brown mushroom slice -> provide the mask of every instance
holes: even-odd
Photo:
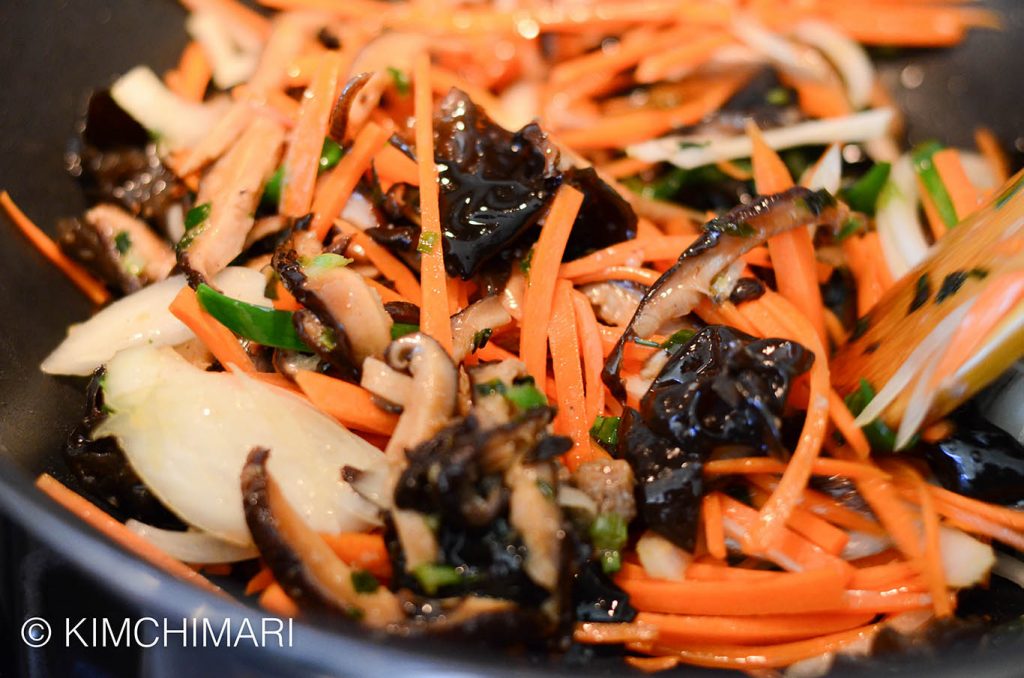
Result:
[[[616,397],[623,399],[626,391],[619,376],[625,344],[637,338],[644,339],[650,337],[666,322],[687,315],[704,295],[709,294],[713,278],[743,255],[777,234],[810,224],[827,225],[838,228],[848,212],[846,206],[836,201],[827,191],[795,187],[782,193],[761,197],[705,224],[703,235],[681,254],[676,263],[659,278],[642,299],[632,319],[608,359],[602,375],[606,384]]]
[[[402,621],[404,616],[399,602],[388,589],[381,587],[370,593],[359,593],[353,583],[353,570],[336,555],[316,531],[309,528],[285,497],[274,479],[267,471],[268,449],[256,447],[251,451],[241,474],[243,503],[247,525],[264,561],[286,593],[304,610],[320,612],[338,612],[361,621],[372,628],[384,628]]]
[[[473,303],[454,316],[451,321],[453,340],[453,358],[456,363],[460,363],[464,357],[483,345],[489,339],[491,331],[511,323],[512,317],[504,307],[499,296],[490,296]]]
[[[350,140],[362,129],[379,103],[382,96],[391,83],[391,75],[385,71],[360,73],[349,80],[340,94],[331,114],[329,131],[332,138],[339,142]]]
[[[516,465],[506,473],[506,481],[511,489],[509,512],[510,523],[520,534],[527,549],[527,554],[524,564],[525,571],[533,581],[549,591],[556,591],[559,581],[562,546],[565,535],[563,528],[561,511],[553,496],[546,496],[542,490],[542,485],[551,488],[558,486],[551,463],[541,463],[528,465]]]
[[[320,309],[331,317],[336,325],[345,329],[356,365],[361,365],[366,358],[383,356],[391,340],[392,321],[376,291],[368,284],[363,276],[346,267],[338,267],[318,273],[307,273],[306,289],[319,300]]]
[[[165,279],[176,264],[174,253],[168,245],[150,229],[146,223],[114,205],[102,204],[94,207],[85,213],[84,220],[91,226],[107,241],[112,242],[120,257],[120,262],[126,273],[141,280],[144,285]]]
[[[216,163],[202,181],[196,205],[209,205],[209,215],[205,220],[188,231],[178,244],[179,260],[193,284],[210,280],[242,252],[248,235],[254,224],[254,217],[265,183],[277,168],[286,133],[281,125],[265,117],[257,117],[227,154]]]
[[[404,407],[406,403],[415,393],[412,377],[394,370],[384,362],[373,357],[369,357],[363,361],[360,385],[365,389],[376,396],[400,407]]]

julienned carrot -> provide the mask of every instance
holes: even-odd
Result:
[[[392,569],[386,545],[382,536],[378,533],[366,533],[349,532],[337,534],[321,534],[321,536],[339,558],[352,568],[367,571],[380,579],[389,580],[392,575]]]
[[[933,498],[926,483],[918,474],[907,467],[912,475],[919,499],[924,535],[925,572],[937,618],[944,618],[952,615],[952,607],[949,603],[945,573],[942,558],[940,539],[940,522]]]
[[[314,215],[313,228],[316,235],[322,239],[339,216],[363,173],[370,167],[372,159],[388,140],[391,134],[390,128],[370,122],[360,130],[352,146],[342,158],[337,166],[328,172],[317,188],[312,205]],[[322,148],[323,138],[319,140]]]
[[[583,195],[570,185],[564,184],[559,188],[545,219],[538,241],[534,247],[530,270],[528,276],[520,338],[520,357],[526,365],[527,372],[539,385],[546,381],[547,348],[547,333],[556,281],[562,256],[571,230],[583,201]]]
[[[623,658],[630,666],[644,673],[657,673],[669,670],[679,665],[680,661],[679,657],[667,656],[647,657],[627,656]]]
[[[629,642],[650,642],[658,639],[658,632],[656,628],[644,622],[637,621],[629,623],[602,623],[586,622],[577,624],[572,638],[577,642],[589,644],[621,644]]]
[[[397,422],[397,416],[381,410],[374,402],[369,392],[359,386],[317,373],[308,371],[301,371],[295,376],[295,381],[313,404],[322,411],[332,416],[345,426],[370,433],[391,435]]]
[[[302,98],[297,123],[292,131],[284,161],[284,171],[279,212],[284,215],[297,218],[309,213],[313,198],[321,154],[335,100],[335,96],[341,76],[342,55],[335,51],[326,51],[321,57],[313,78]]]
[[[600,174],[607,176],[613,179],[620,179],[643,172],[653,167],[654,163],[626,156],[609,162],[599,167]]]
[[[291,294],[280,280],[276,280],[274,289],[275,291],[275,298],[273,301],[274,308],[278,310],[293,311],[301,309],[302,307],[292,294]]]
[[[396,183],[405,183],[419,186],[419,171],[416,161],[407,156],[392,144],[388,143],[378,152],[374,159],[374,166],[381,180],[385,182]]]
[[[421,288],[414,275],[408,268],[385,248],[374,241],[362,231],[355,226],[343,220],[334,222],[342,232],[352,238],[350,247],[356,246],[362,250],[370,261],[380,272],[383,276],[393,282],[398,292],[408,301],[418,304],[422,296]]]
[[[850,574],[832,568],[796,573],[782,573],[770,578],[730,581],[726,586],[722,582],[688,581],[640,580],[617,578],[616,582],[629,594],[631,604],[640,611],[690,615],[734,616],[753,616],[769,614],[793,614],[840,611],[845,608],[845,586]]]
[[[378,294],[384,303],[395,302],[401,302],[414,303],[394,290],[370,278],[365,278],[367,284],[373,288]]]
[[[793,303],[796,307],[810,322],[822,343],[827,341],[824,322],[824,306],[817,280],[814,246],[809,232],[804,228],[797,228],[770,238],[768,242],[768,249],[775,268],[778,290],[781,295]],[[757,191],[762,194],[780,193],[794,186],[788,170],[778,155],[765,141],[757,125],[750,121],[747,127],[747,133],[753,143],[752,164]]]
[[[431,87],[431,67],[429,53],[423,52],[416,59],[414,67],[414,94],[416,150],[419,174],[421,221],[420,250],[422,255],[420,277],[423,290],[421,305],[421,329],[440,343],[448,352],[452,352],[452,337],[441,225],[436,163],[434,156],[433,117],[433,93]],[[540,340],[545,341],[546,333]]]
[[[750,531],[750,546],[756,550],[764,550],[771,546],[784,528],[790,513],[797,505],[810,477],[826,436],[829,409],[830,374],[825,350],[819,337],[805,316],[780,295],[769,290],[762,298],[743,305],[746,309],[765,310],[774,318],[774,336],[789,337],[808,347],[815,356],[809,375],[810,391],[805,419],[800,438],[777,488],[761,510],[758,525]],[[806,229],[799,228],[795,230],[806,234]]]
[[[110,299],[110,294],[105,285],[96,279],[86,270],[63,253],[54,241],[29,219],[12,200],[6,191],[0,191],[0,205],[14,224],[41,254],[64,273],[94,304],[101,305]]]
[[[901,586],[882,591],[874,590],[848,590],[844,593],[845,609],[849,611],[866,612],[877,614],[890,614],[931,608],[933,604],[931,595],[926,591],[910,590],[917,587],[910,586],[906,587]]]
[[[786,463],[767,457],[748,457],[742,458],[711,460],[704,465],[704,473],[708,475],[749,474],[782,474],[786,468]],[[825,476],[836,475],[854,479],[875,477],[886,478],[890,477],[885,471],[869,464],[859,462],[825,458],[817,458],[812,465],[812,474]]]
[[[932,387],[938,387],[974,354],[994,327],[1000,323],[1013,308],[1024,301],[1024,271],[1011,271],[994,279],[981,291],[944,352],[931,378]]]
[[[711,581],[762,580],[776,576],[782,573],[775,571],[750,569],[739,567],[733,567],[702,562],[693,562],[686,568],[685,575],[686,580],[703,581]]]
[[[580,344],[576,328],[576,320],[572,298],[572,283],[561,279],[556,285],[548,332],[557,397],[558,410],[554,423],[555,431],[563,435],[568,435],[573,441],[573,447],[562,459],[571,472],[581,464],[594,458],[594,448],[591,444],[589,432],[592,421],[587,421],[583,377],[581,365]]]
[[[767,615],[755,617],[676,615],[642,612],[637,615],[637,621],[657,630],[657,644],[661,647],[683,646],[691,644],[737,644],[741,645],[792,642],[859,627],[871,621],[873,616],[869,613],[851,614],[836,614],[822,613]]]
[[[820,517],[837,526],[849,530],[863,532],[874,536],[885,537],[886,533],[878,523],[872,520],[864,514],[847,507],[831,496],[807,488],[801,496],[800,506],[815,515]],[[773,491],[779,482],[773,477],[764,475],[752,475],[747,479],[752,483],[769,491]],[[834,460],[822,459],[818,461],[830,462]]]
[[[848,646],[862,643],[867,639],[873,638],[881,628],[881,623],[809,639],[782,644],[749,646],[739,645],[698,645],[687,647],[663,648],[657,644],[648,647],[638,646],[634,648],[653,654],[671,656],[683,663],[712,668],[731,668],[747,671],[785,667],[801,660],[838,651]]]
[[[260,571],[247,582],[244,593],[247,597],[262,592],[275,582],[272,571],[264,565]]]
[[[175,70],[168,72],[166,79],[168,87],[178,95],[190,101],[199,102],[203,100],[212,75],[212,68],[204,50],[199,43],[192,41],[186,46],[181,55],[178,66]]]
[[[573,289],[572,299],[584,370],[585,412],[585,421],[593,423],[604,410],[605,398],[605,387],[601,378],[604,357],[597,319],[592,306],[586,296]]]
[[[255,372],[250,375],[258,381],[271,386],[286,390],[305,399],[305,395],[295,382],[282,374],[275,372]]]
[[[1016,531],[1024,531],[1024,511],[998,506],[967,497],[936,486],[929,486],[929,490],[938,502],[939,506],[946,505],[957,508],[997,524],[1005,526]]]
[[[882,591],[900,587],[919,576],[923,567],[923,563],[914,561],[898,561],[890,563],[858,569],[850,580],[849,587],[855,590],[871,590]]]
[[[981,200],[981,193],[973,184],[967,175],[958,151],[954,148],[945,148],[935,153],[932,158],[933,164],[953,204],[957,217],[962,221],[977,208]]]
[[[996,185],[1001,185],[1009,179],[1010,173],[1010,167],[1008,159],[1000,143],[992,131],[987,128],[979,128],[975,130],[975,142],[990,168],[995,178]]]
[[[624,266],[612,266],[595,273],[584,274],[573,279],[574,285],[583,285],[595,282],[610,281],[626,281],[635,282],[647,286],[653,285],[662,274],[652,269]]]
[[[651,83],[664,79],[669,75],[684,74],[703,63],[717,50],[733,41],[732,35],[724,31],[712,31],[693,40],[692,35],[692,27],[687,27],[692,36],[679,41],[672,47],[658,51],[648,50],[645,57],[638,65],[635,72],[636,82]]]
[[[269,585],[261,594],[259,600],[261,607],[277,616],[290,618],[297,617],[299,613],[299,608],[295,603],[284,591],[280,585],[275,582]]]
[[[870,446],[862,429],[854,424],[854,418],[843,400],[834,389],[829,389],[829,408],[830,417],[837,429],[860,460],[867,460],[870,455]]]
[[[922,555],[920,535],[918,531],[916,517],[901,499],[895,487],[887,480],[880,478],[868,478],[857,482],[858,491],[871,508],[889,534],[900,551],[910,558],[919,559]]]
[[[788,520],[787,525],[791,530],[819,547],[827,553],[838,557],[843,551],[850,538],[847,533],[802,507],[794,508]],[[756,506],[761,506],[771,493],[755,485],[750,489]]]
[[[678,257],[695,239],[691,234],[680,236],[663,236],[659,238],[635,239],[616,244],[591,253],[583,257],[561,265],[557,275],[562,278],[573,279],[584,275],[597,273],[614,266],[629,266],[648,261],[674,262]]]
[[[65,486],[50,475],[42,474],[36,481],[37,488],[68,510],[113,541],[157,567],[176,577],[197,585],[219,595],[226,595],[221,589],[180,561],[170,556],[91,503],[79,494]]]
[[[811,118],[830,118],[846,116],[853,112],[843,84],[838,77],[829,78],[824,81],[820,81],[807,77],[789,77],[783,78],[783,82],[796,90],[799,106],[805,115]]]
[[[234,333],[215,319],[201,307],[192,288],[185,285],[169,306],[169,310],[196,335],[225,368],[231,365],[250,373],[255,372],[255,367],[247,352],[242,347]]]
[[[708,553],[716,559],[723,560],[727,557],[721,502],[717,494],[713,493],[704,497],[702,508],[704,523],[704,532]]]
[[[262,39],[266,39],[271,33],[270,20],[236,0],[181,0],[182,4],[191,12],[207,11],[217,16],[229,25],[235,24]]]

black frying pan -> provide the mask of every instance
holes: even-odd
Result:
[[[40,496],[31,486],[31,478],[43,470],[67,479],[58,451],[83,407],[82,383],[44,377],[36,366],[61,339],[68,324],[88,317],[90,304],[6,224],[0,220],[0,676],[245,675],[566,675],[625,673],[623,666],[598,662],[585,668],[551,664],[543,659],[506,656],[475,648],[381,640],[348,626],[337,632],[296,625],[293,648],[216,650],[63,649],[63,618],[181,617],[204,614],[216,619],[227,615],[259,623],[258,612],[179,583],[114,546]],[[184,41],[183,10],[172,0],[1,0],[0,19],[0,183],[38,223],[50,228],[58,217],[79,213],[84,205],[76,183],[64,174],[62,155],[87,92],[141,62],[160,72],[172,65]],[[902,107],[909,112],[911,141],[935,136],[951,144],[970,145],[974,125],[990,125],[1010,149],[1024,150],[1024,107],[1019,90],[1024,77],[1024,1],[1000,0],[988,3],[1002,12],[1007,24],[1005,33],[975,33],[961,48],[891,57],[882,68],[891,83],[899,83],[903,67],[914,64],[903,80],[913,85],[923,73],[923,82],[913,89],[896,87]],[[1024,676],[1024,637],[983,651],[952,649],[937,662],[893,668],[896,674],[942,676]],[[57,637],[44,649],[30,651],[18,638],[23,621],[34,615],[50,619]],[[701,671],[681,671],[686,675],[706,675]]]

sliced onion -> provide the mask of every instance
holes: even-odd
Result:
[[[838,143],[832,143],[818,161],[805,172],[800,181],[800,185],[813,190],[824,189],[833,195],[837,194],[841,186],[842,172],[842,161],[841,148]]]
[[[740,40],[748,46],[763,55],[783,70],[799,77],[820,81],[826,80],[831,74],[831,69],[828,64],[818,52],[793,43],[781,36],[766,29],[755,21],[746,18],[736,20],[732,26],[732,33]]]
[[[186,30],[202,47],[211,63],[213,80],[218,88],[227,90],[250,79],[258,67],[262,46],[259,42],[253,42],[246,32],[232,31],[232,25],[215,14],[210,12],[199,11],[191,14],[186,22]]]
[[[949,341],[973,303],[973,298],[951,312],[937,324],[934,328],[919,344],[855,420],[855,424],[862,427],[877,419],[923,369]]]
[[[373,357],[369,357],[364,360],[362,368],[361,386],[373,394],[399,406],[404,406],[409,398],[413,395],[413,382],[412,378],[390,367],[387,363]]]
[[[201,104],[189,102],[170,91],[152,70],[144,66],[138,66],[119,78],[111,88],[111,95],[120,107],[172,149],[196,144],[207,134],[231,105],[225,100]]]
[[[1018,559],[1003,553],[998,553],[995,555],[996,561],[992,571],[997,575],[1012,582],[1018,586],[1024,589],[1024,562]]]
[[[685,579],[685,573],[694,556],[654,532],[647,530],[637,542],[636,551],[642,565],[649,576],[659,579],[681,581]]]
[[[230,563],[252,559],[260,555],[254,546],[241,546],[233,544],[204,533],[195,531],[173,531],[159,528],[131,519],[126,522],[126,527],[169,555],[186,563],[197,564]]]
[[[980,154],[974,151],[959,149],[959,155],[966,174],[971,183],[977,188],[983,191],[986,191],[998,188],[1000,183],[995,175],[989,162]]]
[[[980,541],[960,530],[944,526],[940,527],[940,543],[941,557],[947,585],[953,588],[968,588],[986,580],[996,561],[995,551],[991,546]]]
[[[892,545],[891,540],[886,537],[882,537],[859,531],[851,531],[849,534],[849,539],[842,552],[841,557],[846,560],[855,560],[875,555],[884,551]]]
[[[557,500],[559,505],[565,508],[570,508],[583,511],[593,516],[597,516],[598,510],[596,502],[587,494],[578,488],[562,483],[559,487]]]
[[[807,145],[827,145],[833,143],[860,143],[884,137],[894,114],[890,108],[877,108],[841,117],[807,121],[786,127],[767,130],[762,134],[768,145],[777,150]],[[649,162],[667,161],[681,168],[690,169],[723,161],[749,157],[753,149],[751,139],[746,136],[717,136],[684,135],[665,137],[627,147],[627,155]]]
[[[793,31],[794,36],[800,41],[820,50],[838,70],[845,84],[848,98],[855,109],[861,109],[869,104],[875,81],[875,71],[869,56],[861,45],[827,23],[819,21],[806,21],[798,24]]]
[[[113,411],[94,433],[95,437],[115,436],[133,469],[153,493],[186,524],[221,539],[242,546],[252,544],[242,507],[240,474],[250,450],[258,445],[272,450],[270,469],[290,503],[314,531],[332,533],[365,529],[370,523],[361,516],[374,513],[339,475],[346,465],[373,475],[387,475],[382,453],[290,392],[264,384],[242,374],[207,372],[193,367],[170,348],[143,346],[120,352],[108,365],[104,391],[105,402]]]
[[[918,214],[918,192],[915,175],[909,156],[902,156],[892,167],[891,174],[878,199],[876,215],[876,224],[884,257],[894,279],[900,278],[924,259],[929,249]]]
[[[354,225],[363,230],[374,227],[379,226],[379,222],[374,210],[373,206],[365,196],[358,192],[354,192],[346,203],[340,217],[345,221]]]
[[[1024,364],[1018,363],[1009,370],[1010,376],[988,399],[983,411],[987,419],[1013,436],[1024,445]]]
[[[180,344],[194,338],[194,334],[169,311],[168,307],[185,283],[184,275],[176,275],[145,288],[113,303],[85,322],[71,327],[65,340],[43,361],[41,368],[44,373],[58,375],[87,376],[122,350],[139,345],[163,346]],[[264,296],[265,280],[261,273],[242,267],[231,267],[221,272],[215,279],[215,284],[229,296],[250,303],[271,306],[271,301]]]

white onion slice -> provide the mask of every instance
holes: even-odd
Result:
[[[954,588],[965,588],[973,586],[985,580],[996,563],[996,556],[993,548],[960,530],[944,526],[940,526],[940,550],[947,586]]]
[[[891,546],[892,542],[888,537],[882,537],[859,531],[851,531],[849,534],[849,539],[842,552],[841,557],[846,560],[854,560],[875,555],[884,551]]]
[[[118,105],[148,130],[171,148],[194,145],[203,138],[226,111],[229,104],[226,100],[200,104],[187,101],[169,90],[155,73],[146,66],[138,66],[119,78],[111,88],[111,95]]]
[[[775,150],[807,145],[825,145],[833,143],[860,143],[885,136],[894,112],[887,108],[877,108],[841,117],[806,121],[782,128],[767,130],[762,134],[766,143]],[[748,136],[717,136],[684,135],[665,137],[627,147],[627,155],[649,162],[667,161],[681,168],[690,169],[723,161],[748,157],[752,154],[753,146]]]
[[[842,173],[842,161],[841,148],[838,143],[832,143],[818,161],[805,172],[800,181],[801,186],[814,190],[823,189],[834,195],[838,193],[841,185]]]
[[[984,407],[984,414],[989,421],[1015,437],[1019,442],[1024,443],[1024,364],[1019,363],[1010,369],[1011,375],[1008,380],[999,387],[997,392],[994,392]]]
[[[254,546],[241,546],[227,542],[205,533],[194,531],[175,531],[158,528],[130,518],[126,523],[127,528],[169,555],[186,563],[197,564],[230,563],[252,559],[260,555]]]
[[[856,425],[862,427],[877,419],[884,411],[900,394],[923,369],[939,350],[947,346],[949,341],[973,303],[973,298],[951,312],[937,324],[934,328],[919,344],[855,420]]]
[[[201,46],[210,60],[212,68],[212,79],[218,88],[227,90],[250,79],[258,66],[262,45],[247,40],[244,33],[232,32],[230,24],[211,12],[198,11],[191,14],[186,21],[186,30]]]
[[[208,372],[193,367],[170,348],[143,346],[120,352],[108,365],[104,392],[105,402],[113,411],[94,433],[96,437],[115,436],[136,473],[159,500],[187,524],[223,540],[243,546],[252,544],[243,511],[240,474],[251,448],[259,445],[271,449],[269,468],[290,503],[314,531],[330,533],[365,529],[369,523],[359,514],[371,514],[364,502],[339,475],[344,465],[386,476],[384,457],[379,451],[295,395],[240,374]]]
[[[578,488],[562,483],[559,487],[557,501],[560,507],[581,510],[593,516],[597,516],[598,510],[596,502],[588,495]]]
[[[1024,588],[1024,562],[1018,559],[1003,553],[998,553],[995,555],[996,561],[992,571],[997,575],[1014,583],[1020,587]]]
[[[685,572],[692,560],[692,555],[648,529],[638,541],[636,547],[637,554],[647,574],[653,578],[677,581],[682,581],[685,577]]]
[[[869,104],[875,80],[875,71],[868,55],[862,46],[828,23],[817,21],[806,21],[798,24],[793,31],[794,36],[800,41],[820,50],[837,69],[845,85],[848,99],[855,109],[861,109]]]
[[[793,43],[781,36],[768,30],[753,20],[743,18],[735,21],[732,26],[732,33],[742,42],[774,63],[781,69],[799,77],[822,81],[827,79],[831,73],[831,68],[821,55],[816,51]]]
[[[169,311],[168,307],[185,283],[184,275],[176,275],[142,289],[109,305],[87,321],[70,327],[67,338],[42,362],[42,372],[55,375],[87,376],[122,350],[139,345],[163,346],[180,344],[193,338],[194,334]],[[250,303],[269,306],[273,303],[264,296],[265,280],[260,272],[242,267],[229,267],[218,275],[213,282],[228,296]]]
[[[884,257],[894,280],[901,277],[927,257],[929,249],[918,213],[918,192],[916,178],[909,156],[904,155],[893,164],[889,179],[879,195],[876,213],[876,224]]]

